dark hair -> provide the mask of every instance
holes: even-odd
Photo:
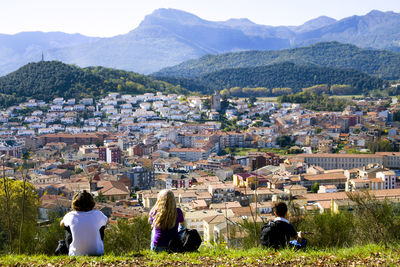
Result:
[[[274,209],[277,216],[281,217],[285,217],[287,213],[288,209],[286,203],[282,202],[278,202],[280,203],[276,203]]]
[[[91,194],[85,190],[82,192],[78,192],[80,193],[75,194],[72,200],[72,209],[76,211],[89,211],[93,209],[95,205],[95,202]]]

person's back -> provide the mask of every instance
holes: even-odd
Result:
[[[104,254],[104,248],[100,231],[100,229],[106,225],[107,221],[107,217],[99,210],[92,210],[95,204],[91,194],[85,191],[83,193],[79,193],[74,196],[72,203],[72,211],[66,214],[60,224],[65,227],[69,227],[72,237],[72,242],[69,246],[69,256],[84,255],[100,255]]]
[[[176,208],[176,204],[174,195],[172,191],[168,190],[164,190],[159,193],[157,201],[154,207],[150,212],[149,220],[152,227],[151,242],[151,249],[155,251],[160,251],[167,250],[169,243],[177,234],[179,225],[182,225],[184,220],[183,213],[180,208]]]
[[[107,222],[107,218],[101,211],[95,210],[85,212],[83,211],[72,211],[65,215],[62,221],[66,227],[70,227],[71,232],[72,236],[72,242],[69,247],[69,255],[100,255],[104,254],[104,248],[103,243],[101,239],[100,230]]]
[[[266,223],[263,227],[261,231],[261,236],[260,241],[262,246],[271,247],[277,249],[288,246],[291,239],[298,238],[300,242],[302,238],[301,233],[299,237],[292,224],[285,218],[287,214],[287,207],[285,203],[281,202],[275,205],[275,215],[277,216],[273,221]]]

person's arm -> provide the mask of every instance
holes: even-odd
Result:
[[[299,241],[298,237],[299,237],[298,233],[294,228],[292,224],[289,224],[289,235],[291,240],[296,239],[300,242],[301,240]]]
[[[297,233],[297,238],[296,236],[297,241],[301,243],[303,238],[303,233],[304,232],[300,231],[298,232]]]
[[[101,211],[98,210],[98,214],[99,218],[98,220],[99,224],[99,229],[100,235],[102,242],[104,239],[104,232],[106,228],[106,226],[108,222],[108,217],[104,215]]]
[[[69,226],[68,222],[69,220],[68,221],[69,215],[69,213],[67,213],[60,222],[60,226],[62,227]]]
[[[184,218],[182,210],[178,208],[177,213],[178,211],[177,217],[178,215],[178,231],[183,230],[184,228]]]

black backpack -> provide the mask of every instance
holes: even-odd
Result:
[[[278,222],[270,221],[266,223],[262,227],[261,231],[260,242],[262,246],[271,247],[275,249],[285,246],[286,242],[286,238],[285,233],[282,232]]]
[[[178,232],[177,236],[176,236],[169,242],[168,249],[169,252],[192,252],[197,251],[200,246],[202,242],[201,238],[197,230],[193,229],[185,229]]]

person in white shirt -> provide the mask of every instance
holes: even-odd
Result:
[[[85,191],[76,194],[72,200],[72,211],[65,215],[60,224],[63,227],[69,227],[72,235],[72,242],[69,246],[69,251],[68,255],[72,256],[87,255],[104,255],[104,248],[102,239],[101,230],[104,231],[104,228],[107,222],[107,218],[101,211],[93,209],[95,205],[95,202],[91,194]]]

